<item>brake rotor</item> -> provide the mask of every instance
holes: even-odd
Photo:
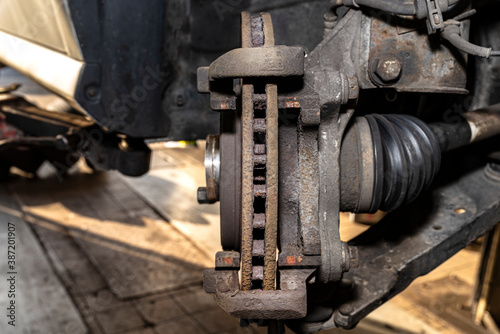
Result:
[[[263,83],[257,79],[241,79],[241,108],[234,113],[223,113],[221,119],[221,134],[220,143],[221,165],[220,197],[221,207],[221,239],[224,250],[236,250],[241,252],[241,290],[260,288],[271,290],[275,288],[276,274],[276,258],[278,217],[278,100],[276,84]],[[274,45],[274,36],[270,14],[265,13],[254,15],[242,12],[242,48],[256,48]]]

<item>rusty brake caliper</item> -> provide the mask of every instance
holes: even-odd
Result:
[[[216,60],[209,68],[198,69],[199,90],[211,93],[211,107],[224,113],[238,113],[235,107],[241,105],[241,147],[241,203],[236,203],[239,199],[233,199],[233,210],[241,211],[241,252],[231,251],[219,252],[216,256],[216,268],[206,270],[204,274],[204,285],[207,292],[214,293],[219,304],[226,312],[242,318],[253,319],[287,319],[304,317],[306,313],[306,280],[312,273],[313,269],[281,270],[279,282],[276,277],[277,263],[276,257],[278,234],[278,87],[275,78],[303,76],[304,67],[304,51],[298,47],[275,46],[270,14],[253,15],[242,13],[242,48],[230,51]],[[231,87],[234,78],[241,78],[241,101],[236,101],[235,95],[221,93],[225,81],[226,87]],[[237,215],[229,217],[226,225],[239,224]],[[224,247],[237,249],[239,245],[235,242]],[[241,285],[238,278],[241,258]],[[233,135],[232,140],[239,141],[239,134]],[[212,201],[214,197],[209,195],[207,201]],[[213,141],[225,140],[213,137]],[[207,196],[211,191],[209,186],[206,192]]]
[[[352,112],[340,114],[340,105],[348,101],[351,88],[349,80],[342,74],[310,70],[307,76],[304,49],[300,47],[275,46],[271,16],[266,13],[254,15],[242,13],[242,47],[222,55],[209,66],[198,69],[198,91],[210,94],[211,109],[221,112],[221,135],[208,137],[206,157],[207,187],[199,189],[198,198],[201,203],[213,203],[220,200],[221,210],[221,239],[224,250],[216,254],[215,267],[204,271],[204,287],[207,292],[214,294],[218,303],[228,314],[247,319],[299,319],[307,315],[307,284],[317,269],[321,267],[317,281],[326,282],[338,281],[350,265],[350,249],[341,242],[338,227],[338,202],[339,195],[338,186],[338,165],[330,159],[338,159],[338,146],[328,144],[340,141],[345,126]],[[322,165],[327,172],[322,176],[319,171]],[[241,282],[238,276],[241,264]]]

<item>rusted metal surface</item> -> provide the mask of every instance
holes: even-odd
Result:
[[[276,84],[266,84],[265,94],[253,94],[253,85],[245,78],[280,75],[277,71],[268,69],[277,64],[286,76],[303,74],[303,51],[296,52],[277,47],[261,48],[274,45],[271,16],[242,14],[242,33],[249,35],[242,38],[244,48],[229,53],[221,57],[210,66],[209,75],[212,79],[231,77],[242,77],[244,82],[242,99],[243,107],[242,126],[243,130],[242,145],[242,242],[242,273],[241,290],[248,290],[261,286],[265,290],[275,290],[278,217],[277,211],[278,195],[278,95]],[[257,239],[253,230],[255,226],[264,231],[263,239]],[[245,194],[252,186],[254,190]],[[259,204],[258,199],[263,199],[263,203]],[[258,258],[263,258],[263,263],[259,262]],[[262,283],[252,283],[252,281],[262,281]],[[282,66],[285,59],[287,66]],[[250,44],[253,49],[247,48]]]
[[[447,45],[440,43],[438,35],[428,36],[417,30],[419,24],[410,20],[384,20],[373,17],[371,19],[369,53],[369,74],[371,79],[376,86],[389,86],[403,92],[422,92],[464,94],[468,93],[466,86],[466,80],[467,56],[463,55]],[[383,67],[387,67],[390,73],[385,76]],[[407,27],[405,31],[401,32],[400,26]],[[381,79],[379,72],[382,72],[382,77],[388,80]],[[390,66],[384,66],[389,60]],[[439,44],[439,49],[433,46]]]
[[[242,77],[244,82],[242,99],[243,107],[242,127],[243,131],[242,144],[242,216],[242,271],[241,290],[248,290],[261,286],[266,290],[275,289],[276,267],[277,229],[277,200],[278,146],[277,142],[278,134],[278,109],[277,86],[273,84],[266,85],[265,98],[261,95],[254,97],[251,81],[247,85],[244,73],[235,73],[237,77]],[[215,70],[219,65],[224,77],[230,76],[231,69],[244,68],[245,59],[253,63],[246,64],[248,70],[262,76],[269,76],[264,63],[269,56],[244,47],[251,44],[251,48],[258,49],[275,41],[272,37],[267,38],[267,34],[273,35],[272,27],[266,26],[273,23],[268,19],[264,22],[261,15],[250,15],[243,14],[242,19],[242,33],[250,34],[243,39],[243,53],[236,55],[240,60],[230,58],[235,54],[219,58],[223,63],[215,62]],[[257,239],[253,232],[255,214],[265,214],[264,234],[263,239]],[[260,137],[254,133],[254,119],[261,119],[260,123],[264,122],[265,126]],[[271,52],[272,59],[277,59],[279,63],[284,55]],[[263,203],[259,204],[258,199],[263,199]],[[259,258],[263,258],[263,263],[259,263]],[[264,69],[263,73],[259,73],[259,69]],[[251,283],[259,280],[263,283]],[[252,187],[253,191],[245,193]],[[258,216],[260,225],[262,219]],[[265,111],[264,115],[258,111]]]
[[[299,210],[299,164],[297,134],[297,125],[291,121],[290,123],[281,125],[278,141],[280,146],[279,153],[279,241],[280,245],[279,262],[283,257],[290,256],[301,256],[300,226],[298,210]]]
[[[270,83],[265,86],[265,93],[255,93],[253,78],[261,77],[300,76],[304,74],[304,52],[302,48],[275,47],[271,18],[269,14],[250,15],[242,12],[242,48],[230,52],[220,57],[208,67],[198,69],[198,91],[211,94],[211,107],[215,110],[230,110],[237,109],[236,98],[232,93],[231,78],[242,78],[241,101],[241,144],[241,185],[239,194],[241,199],[240,216],[235,215],[237,196],[233,199],[221,194],[225,203],[221,203],[222,242],[225,249],[241,249],[241,287],[243,291],[261,287],[267,290],[274,289],[276,282],[276,260],[278,221],[278,89],[276,83]],[[221,135],[221,160],[233,162],[232,167],[238,166],[238,161],[229,157],[238,145],[230,145],[229,141],[237,141],[234,130],[230,136]],[[229,171],[223,166],[220,173],[232,175],[226,183],[224,178],[220,182],[228,186],[239,181],[234,172]],[[231,232],[240,235],[241,241],[238,246],[231,236]],[[299,107],[299,101],[288,101],[289,105]],[[228,196],[234,195],[235,187],[229,187]],[[239,224],[241,218],[241,229],[230,227]],[[259,263],[258,258],[264,258]]]
[[[264,184],[254,184],[254,195],[255,197],[259,197],[266,198],[267,196],[267,186]]]
[[[254,240],[253,243],[253,256],[256,257],[264,257],[265,251],[264,240]]]
[[[253,85],[244,84],[242,91],[242,162],[241,197],[242,201],[241,210],[242,225],[241,232],[241,290],[250,290],[252,286],[251,278],[252,276],[252,254],[253,232],[253,204],[254,200],[253,181],[253,169],[254,165],[253,148],[254,135],[253,128],[253,102],[252,98],[253,90]]]
[[[275,45],[275,41],[273,25],[272,20],[270,13],[262,13],[260,14],[263,25],[262,30],[264,34],[264,46],[273,46]],[[288,60],[287,62],[287,67],[288,65]],[[302,69],[302,74],[303,72],[303,67]]]
[[[251,14],[248,12],[242,12],[241,15],[241,44],[242,48],[251,48],[253,47],[252,36],[252,23]]]
[[[240,78],[277,77],[300,76],[304,74],[304,50],[300,47],[277,46],[270,48],[254,47],[249,50],[244,48],[235,49],[223,55],[213,62],[210,66],[208,74],[209,80],[214,80],[222,78]]]
[[[300,229],[303,249],[303,253],[307,255],[321,255],[321,246],[320,231],[318,219],[318,205],[319,183],[318,158],[317,128],[303,127],[299,133],[299,157],[300,179],[299,209],[300,221]]]
[[[310,95],[289,94],[278,98],[278,86],[273,72],[260,73],[258,68],[253,68],[253,72],[263,77],[256,82],[252,74],[242,79],[241,156],[241,282],[238,281],[237,268],[227,265],[226,261],[231,262],[234,258],[223,253],[216,255],[217,270],[205,270],[204,283],[207,292],[214,293],[219,304],[225,311],[238,317],[266,319],[291,319],[303,317],[307,313],[306,282],[320,263],[320,256],[307,256],[303,254],[298,217],[295,213],[295,221],[287,219],[288,210],[283,211],[283,203],[295,198],[294,203],[298,204],[299,182],[282,181],[282,170],[294,170],[298,165],[298,132],[297,123],[300,107],[316,109],[315,124],[319,123],[319,100],[309,88]],[[242,52],[251,48],[275,48],[270,14],[252,15],[242,13]],[[267,62],[283,64],[285,74],[294,76],[303,74],[303,60],[298,66],[294,65],[297,54],[276,53],[270,58],[255,60],[255,67]],[[199,90],[209,90],[211,94],[220,87],[218,82],[227,78],[227,72],[208,83],[200,83]],[[279,260],[283,267],[277,281],[278,217],[278,208],[282,219],[279,224],[281,248]],[[316,145],[316,138],[311,128],[308,145],[303,147],[304,153]],[[314,181],[310,180],[309,197],[314,198]],[[307,168],[312,172],[317,166],[317,156]],[[283,135],[279,122],[287,125],[288,135]],[[226,87],[219,91],[221,96],[229,98]],[[319,253],[319,236],[314,241],[316,249],[314,253]],[[292,151],[280,152],[283,145],[292,147]],[[254,58],[262,57],[262,53],[255,53]],[[205,70],[200,70],[201,75],[205,78]],[[290,164],[290,159],[296,159],[295,164]],[[235,73],[241,77],[247,74]],[[301,49],[300,58],[304,57]],[[315,216],[314,209],[310,215]]]
[[[242,223],[241,248],[242,266],[241,277],[241,290],[245,291],[252,289],[252,281],[261,278],[260,272],[264,270],[253,266],[253,232],[254,202],[258,191],[255,186],[253,178],[255,165],[253,124],[254,116],[254,97],[253,99],[254,87],[250,84],[245,84],[245,80],[242,80],[243,84],[242,107],[243,116],[241,125],[243,133],[242,142],[242,154],[243,158],[242,163],[242,199],[244,199],[241,206],[243,219]],[[253,38],[253,33],[256,19],[251,15],[243,12],[241,17],[242,41],[242,47],[248,49],[254,47]]]
[[[239,252],[229,251],[224,251],[222,252],[218,252],[216,253],[215,262],[215,267],[219,269],[225,268],[238,269],[239,269],[240,265],[240,254]]]
[[[254,131],[258,133],[265,133],[266,129],[266,123],[264,119],[255,119],[254,122]]]
[[[264,290],[256,289],[248,291],[240,291],[238,285],[238,278],[237,271],[231,270],[222,270],[206,269],[204,272],[204,283],[205,291],[215,293],[216,300],[223,309],[230,314],[237,317],[251,319],[297,319],[305,316],[307,309],[307,296],[306,283],[315,269],[298,269],[281,270],[280,275],[283,279],[283,283],[280,290]],[[257,269],[256,275],[260,275]]]
[[[197,70],[197,89],[199,93],[210,93],[210,107],[212,110],[221,111],[236,110],[236,96],[230,93],[232,88],[232,83],[227,81],[225,82],[214,82],[209,80],[209,67],[199,67]]]
[[[276,84],[268,84],[266,87],[267,100],[266,131],[266,150],[267,154],[266,175],[267,198],[266,209],[265,243],[264,276],[263,287],[266,291],[275,289],[276,267],[276,255],[278,227],[278,89]],[[265,22],[265,26],[271,22]]]
[[[254,149],[254,153],[257,155],[262,155],[266,154],[266,146],[263,144],[255,144]]]
[[[203,67],[199,67],[197,70],[197,91],[200,93],[210,93],[210,83],[208,77],[208,75],[209,67],[207,66]]]
[[[319,222],[321,242],[321,249],[322,263],[320,271],[320,280],[325,283],[339,281],[345,269],[345,259],[342,252],[342,243],[340,239],[339,227],[340,197],[340,188],[339,184],[340,176],[340,168],[339,163],[342,135],[346,125],[354,110],[348,110],[341,114],[340,107],[322,111],[322,121],[319,128],[318,142],[319,144],[319,167],[320,171],[319,184],[320,188],[319,197]]]
[[[340,189],[339,185],[340,171],[339,161],[342,136],[345,128],[354,111],[355,102],[359,89],[356,78],[357,67],[355,63],[359,58],[357,45],[361,42],[360,33],[362,18],[362,13],[350,10],[344,16],[324,39],[308,56],[306,64],[306,73],[312,76],[311,81],[319,100],[319,108],[308,108],[307,120],[319,117],[318,140],[319,153],[318,158],[319,183],[318,202],[318,218],[321,243],[321,265],[317,278],[319,282],[338,282],[347,269],[345,252],[340,238],[339,227],[339,215]],[[347,103],[348,107],[340,108]]]
[[[280,268],[303,267],[319,267],[321,264],[321,256],[311,256],[291,255],[285,256],[280,256],[278,263]]]
[[[340,281],[343,273],[348,270],[339,231],[340,191],[340,155],[341,143],[344,131],[354,111],[352,107],[340,108],[343,104],[348,103],[350,99],[356,97],[354,89],[351,94],[351,86],[354,86],[354,80],[349,80],[351,72],[334,71],[321,67],[321,60],[315,50],[311,53],[310,64],[314,69],[314,88],[318,93],[321,106],[321,121],[318,128],[318,168],[319,173],[318,212],[318,221],[321,244],[321,266],[319,270],[319,280],[324,283]],[[318,50],[328,50],[332,45],[325,44]],[[336,45],[347,41],[337,41],[333,38],[329,40]],[[332,33],[333,36],[340,27],[339,23]]]
[[[267,159],[267,155],[265,154],[256,154],[254,157],[254,165],[257,166],[265,166],[266,164]],[[262,180],[265,181],[265,179]]]
[[[251,30],[251,37],[252,47],[260,47],[264,45],[265,43],[264,27],[264,23],[262,19],[262,15],[251,15],[251,20],[250,24]]]
[[[263,281],[264,279],[264,267],[262,266],[253,266],[252,271],[252,281]],[[261,257],[259,256],[254,256],[257,257]]]
[[[257,229],[264,229],[265,227],[265,214],[254,214],[254,220],[253,218],[254,228]]]
[[[236,97],[225,94],[223,94],[219,93],[215,91],[211,93],[210,98],[210,108],[213,110],[221,111],[234,110],[236,109]]]

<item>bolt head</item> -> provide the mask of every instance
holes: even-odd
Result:
[[[344,304],[339,308],[339,312],[343,315],[347,316],[351,314],[354,310],[353,306],[348,304]]]
[[[92,86],[88,86],[85,90],[86,98],[90,100],[97,100],[99,97],[99,89],[97,86],[91,85]]]
[[[375,69],[375,73],[382,82],[387,83],[391,82],[396,81],[400,78],[402,71],[402,63],[397,57],[390,55],[387,56],[384,56],[379,59]]]
[[[206,187],[199,187],[197,191],[197,199],[199,204],[209,204],[210,202],[207,197],[207,191]]]

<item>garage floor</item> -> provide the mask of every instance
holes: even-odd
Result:
[[[5,248],[8,222],[15,222],[18,249],[17,324],[15,328],[8,326],[4,316],[0,317],[0,333],[266,333],[265,329],[254,326],[239,329],[238,321],[219,309],[212,298],[202,291],[201,278],[202,268],[212,265],[215,252],[219,250],[218,205],[199,206],[196,201],[196,188],[204,183],[203,150],[200,146],[167,147],[163,144],[154,144],[153,167],[150,173],[140,178],[127,178],[115,172],[93,173],[82,164],[61,176],[48,164],[35,176],[18,175],[0,185],[0,248]],[[470,299],[479,262],[478,246],[462,251],[431,273],[418,279],[404,292],[381,307],[350,333],[487,333],[470,322]],[[345,214],[341,223],[343,238],[347,240],[363,231],[366,226],[351,222]],[[6,262],[0,260],[0,308],[4,309],[7,301]],[[24,80],[11,73],[0,77],[0,83]],[[27,89],[43,96],[47,94],[27,84]]]

